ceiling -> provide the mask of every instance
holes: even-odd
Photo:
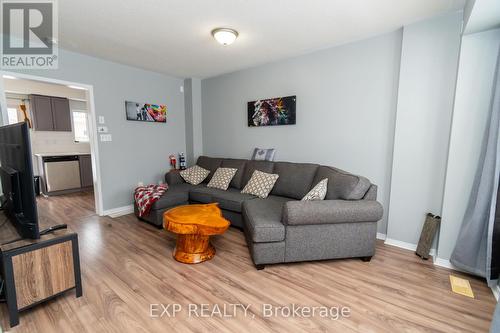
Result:
[[[223,0],[65,0],[59,2],[59,43],[62,48],[141,68],[181,77],[210,77],[298,55],[395,30],[404,25],[433,16],[463,8],[465,0]],[[234,44],[224,47],[215,42],[210,33],[215,27],[228,27],[236,29],[240,35]]]

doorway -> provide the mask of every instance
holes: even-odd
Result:
[[[91,85],[3,71],[1,79],[0,90],[2,119],[4,124],[26,121],[30,127],[33,168],[35,179],[35,187],[40,193],[40,200],[49,206],[51,202],[62,201],[70,206],[83,207],[101,216],[103,211],[96,122],[93,89]]]

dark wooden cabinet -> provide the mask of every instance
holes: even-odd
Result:
[[[80,170],[81,186],[82,188],[86,187],[90,187],[93,186],[92,164],[91,159],[91,155],[79,155]]]
[[[69,99],[63,98],[51,97],[51,102],[53,119],[54,123],[54,131],[72,131],[71,122],[71,114],[69,106]]]
[[[30,102],[33,121],[33,129],[39,131],[72,131],[71,122],[71,114],[69,104],[69,100],[65,98],[39,95],[30,95]]]
[[[35,130],[46,131],[53,131],[54,129],[51,102],[51,98],[47,96],[32,95],[30,98],[30,104],[32,112],[33,117],[33,127]]]

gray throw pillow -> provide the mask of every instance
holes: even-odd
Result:
[[[279,176],[278,174],[271,174],[255,170],[252,175],[252,176],[246,185],[241,192],[242,193],[252,194],[261,198],[266,198],[269,194],[273,188]]]
[[[238,170],[239,169],[233,168],[225,168],[219,167],[215,172],[213,176],[207,185],[207,187],[220,189],[223,190],[227,190],[231,181],[235,175]]]
[[[199,184],[209,175],[210,171],[203,168],[197,165],[194,166],[189,168],[185,170],[180,171],[180,175],[186,182],[191,184],[193,185],[197,185]]]
[[[323,179],[314,186],[301,200],[304,201],[318,200],[322,200],[326,197],[328,185],[328,178],[324,178],[326,179]]]

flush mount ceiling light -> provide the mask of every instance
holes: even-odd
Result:
[[[238,36],[238,32],[236,30],[228,28],[217,28],[212,31],[212,35],[216,40],[219,43],[225,46],[231,44],[235,41]]]

